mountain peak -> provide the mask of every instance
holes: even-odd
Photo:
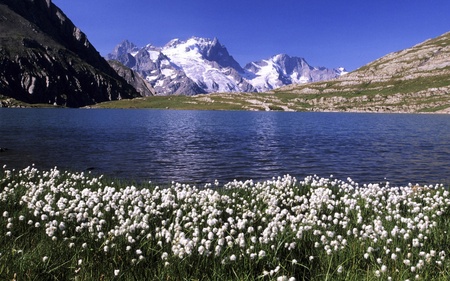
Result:
[[[164,47],[164,48],[175,47],[176,47],[178,44],[183,43],[180,39],[176,38],[174,39],[173,39],[167,43]]]
[[[139,50],[139,48],[133,43],[127,40],[125,40],[123,41],[115,47],[113,51],[108,57],[113,57],[110,55],[113,55],[117,57],[120,56],[122,56],[128,53],[133,53]]]
[[[274,61],[279,61],[287,59],[290,59],[291,57],[289,55],[282,53],[275,55],[270,58]]]
[[[201,54],[203,55],[203,54],[207,53],[209,49],[219,46],[223,47],[219,42],[217,38],[212,39],[208,38],[198,37],[193,36],[186,40],[181,40],[177,38],[170,41],[163,47],[163,49],[176,48],[184,48],[185,51],[190,51],[195,50]]]

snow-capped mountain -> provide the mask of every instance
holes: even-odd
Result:
[[[257,62],[252,62],[246,65],[245,68],[247,75],[245,76],[249,83],[253,85],[257,90],[261,92],[292,84],[300,84],[328,80],[336,78],[346,73],[345,69],[341,68],[333,69],[322,67],[313,67],[308,64],[305,59],[297,57],[291,57],[285,54],[278,54],[266,60],[262,60]]]
[[[117,60],[136,71],[145,77],[160,95],[180,94],[189,95],[216,92],[260,92],[295,83],[304,83],[336,78],[344,72],[335,69],[315,68],[308,65],[304,59],[280,55],[275,56],[269,59],[247,64],[244,70],[229,53],[227,49],[216,38],[212,39],[193,37],[185,41],[177,39],[172,40],[163,47],[157,47],[150,44],[140,49],[132,43],[125,41],[118,45],[107,58],[111,60]]]
[[[192,37],[186,41],[182,41],[178,39],[174,39],[161,49],[160,52],[169,58],[170,63],[176,66],[180,69],[205,92],[246,92],[255,90],[239,75],[244,72],[241,67],[228,52],[226,48],[216,39],[209,39]],[[149,76],[148,79],[153,80],[158,79],[154,76]]]
[[[192,95],[206,92],[199,87],[196,83],[186,76],[186,73],[176,65],[170,62],[170,59],[162,53],[160,48],[149,45],[142,48],[137,48],[134,44],[127,41],[124,41],[116,47],[112,53],[108,55],[108,59],[113,60],[117,60],[141,74],[153,87],[158,95],[162,95],[179,94]]]

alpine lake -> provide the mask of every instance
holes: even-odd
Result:
[[[315,113],[287,112],[157,110],[143,109],[26,109],[0,108],[0,164],[9,168],[21,169],[33,164],[40,169],[58,168],[62,170],[79,171],[89,171],[115,178],[164,184],[172,182],[194,183],[200,185],[217,181],[224,183],[236,180],[248,180],[261,181],[288,174],[300,178],[315,174],[322,177],[332,177],[345,180],[349,178],[359,183],[380,183],[389,181],[391,185],[424,184],[450,184],[450,115],[428,114]]]

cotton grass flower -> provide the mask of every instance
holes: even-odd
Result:
[[[82,174],[63,173],[55,169],[42,173],[31,168],[22,172],[26,179],[40,175],[36,185],[27,180],[19,184],[24,187],[17,203],[24,208],[19,216],[8,209],[1,209],[4,228],[12,231],[6,232],[7,241],[12,241],[23,225],[48,237],[50,245],[61,245],[74,256],[86,257],[94,253],[100,258],[120,255],[121,266],[147,265],[157,257],[161,257],[159,265],[169,269],[174,262],[204,264],[214,260],[225,265],[240,260],[235,265],[270,263],[275,260],[281,264],[271,264],[264,273],[272,279],[291,280],[287,277],[306,268],[314,268],[326,259],[331,261],[337,273],[343,273],[344,265],[338,263],[339,257],[351,249],[361,249],[355,254],[355,259],[363,259],[371,274],[400,277],[387,266],[394,262],[400,270],[411,272],[413,267],[421,274],[426,269],[447,265],[446,251],[433,244],[440,221],[438,214],[446,213],[450,204],[449,194],[441,187],[418,192],[409,187],[391,187],[387,184],[372,184],[360,186],[351,179],[345,182],[332,178],[328,179],[311,176],[299,181],[289,175],[262,182],[235,181],[213,189],[209,185],[204,188],[175,183],[163,188],[157,187],[117,186],[113,183],[105,185],[97,178],[90,178]],[[1,202],[8,202],[17,183],[12,183],[0,192]],[[357,265],[344,270],[358,270]]]

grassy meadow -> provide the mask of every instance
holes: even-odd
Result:
[[[450,243],[450,194],[447,187],[441,185],[393,187],[386,183],[360,185],[350,179],[343,180],[313,176],[300,180],[288,175],[261,182],[251,181],[222,183],[216,182],[202,186],[175,183],[165,186],[158,186],[148,183],[128,184],[85,173],[61,171],[56,168],[43,171],[31,166],[21,170],[11,170],[4,166],[0,171],[0,280],[305,280],[448,280],[450,275],[449,247]]]
[[[138,109],[142,108],[163,109],[194,110],[234,110],[267,111],[271,110],[284,111],[306,111],[308,108],[304,105],[295,105],[290,103],[291,108],[285,103],[299,96],[297,95],[276,95],[268,93],[213,93],[190,96],[179,95],[161,96],[154,96],[142,98],[105,102],[91,106],[97,108],[133,108]]]

